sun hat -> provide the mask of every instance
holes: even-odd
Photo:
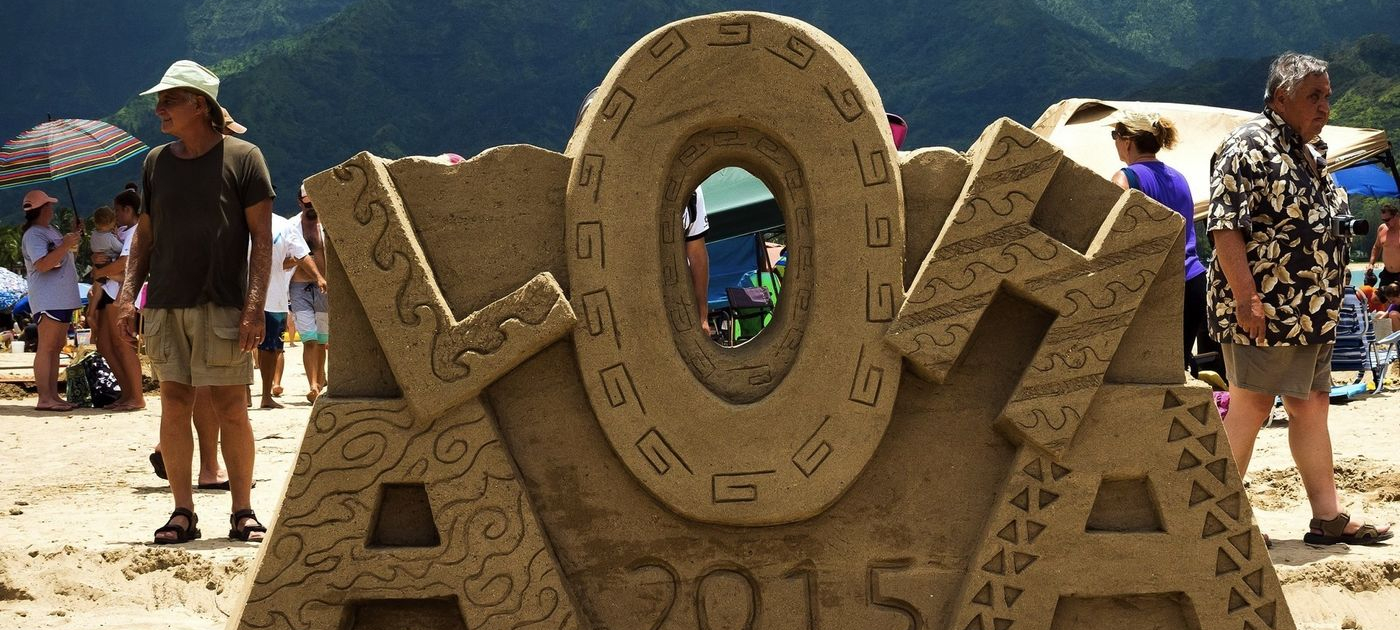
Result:
[[[236,135],[246,133],[247,127],[237,122],[236,122],[227,108],[221,108],[226,131]]]
[[[52,203],[58,203],[58,199],[54,198],[41,190],[35,189],[25,194],[22,204],[22,208],[25,213],[42,208],[45,204]]]
[[[1159,114],[1143,112],[1132,110],[1120,110],[1117,115],[1110,118],[1110,126],[1122,125],[1131,135],[1148,134],[1154,135],[1161,130],[1161,119]]]
[[[222,109],[217,101],[220,79],[208,69],[193,61],[187,60],[180,60],[173,63],[167,70],[158,84],[140,93],[142,95],[155,94],[166,90],[180,88],[195,90],[208,98],[211,109],[217,108]]]

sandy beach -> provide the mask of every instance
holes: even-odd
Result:
[[[223,628],[242,591],[258,546],[227,540],[228,493],[196,490],[195,500],[205,538],[189,544],[162,548],[149,544],[151,534],[171,508],[166,483],[153,475],[147,458],[158,428],[160,398],[150,395],[146,411],[114,414],[89,409],[61,415],[33,412],[34,398],[0,401],[0,527],[0,629],[80,628],[213,630]],[[1259,526],[1276,541],[1271,554],[1299,628],[1310,630],[1349,628],[1380,630],[1400,628],[1400,545],[1314,547],[1301,542],[1310,514],[1289,454],[1285,427],[1264,428],[1248,481]],[[1330,408],[1338,482],[1354,512],[1382,522],[1400,521],[1400,424],[1396,423],[1398,394],[1390,393]],[[253,504],[267,524],[272,522],[310,412],[298,347],[287,354],[285,410],[252,410],[257,450]]]

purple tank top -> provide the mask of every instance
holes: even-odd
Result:
[[[1205,268],[1202,264],[1197,254],[1193,216],[1194,204],[1189,186],[1185,178],[1180,172],[1160,161],[1151,161],[1132,164],[1122,170],[1131,170],[1136,177],[1137,188],[1148,196],[1179,213],[1185,220],[1186,243],[1185,248],[1185,279],[1190,280],[1205,272]],[[1135,178],[1129,177],[1130,182]]]

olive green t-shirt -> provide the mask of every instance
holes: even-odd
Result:
[[[153,239],[150,245],[147,308],[188,308],[211,302],[219,306],[243,309],[247,290],[249,231],[244,209],[275,196],[266,163],[259,149],[251,143],[227,136],[205,154],[189,160],[176,157],[167,144],[150,151],[143,166],[145,201]]]

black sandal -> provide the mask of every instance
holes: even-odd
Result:
[[[197,528],[198,518],[190,509],[177,507],[172,513],[166,525],[155,531],[154,544],[180,544],[201,538],[201,531]],[[175,517],[185,517],[189,523],[189,527],[184,527],[171,523]],[[176,536],[172,539],[165,539],[160,537],[160,533],[173,532]]]
[[[267,528],[260,523],[252,509],[243,509],[232,514],[230,518],[231,526],[228,537],[232,540],[237,540],[245,542],[261,542],[261,539],[250,541],[250,534],[256,532],[266,534]],[[242,530],[238,530],[238,522],[246,518],[251,519],[257,524],[245,526]]]
[[[160,451],[154,451],[149,455],[149,460],[153,468],[155,475],[161,479],[166,480],[167,478],[167,474],[164,466],[163,457]]]
[[[1371,545],[1391,539],[1394,534],[1388,530],[1383,532],[1373,525],[1368,523],[1361,526],[1357,531],[1350,534],[1343,533],[1350,520],[1348,513],[1341,513],[1337,516],[1327,521],[1316,518],[1310,520],[1310,531],[1304,535],[1304,543],[1316,545],[1329,545],[1341,543],[1360,545]]]

